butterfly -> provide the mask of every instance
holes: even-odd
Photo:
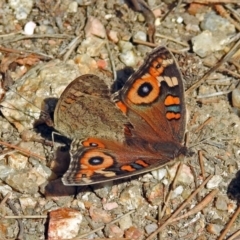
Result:
[[[130,76],[121,89],[110,96],[108,87],[102,79],[92,74],[83,75],[71,82],[63,92],[57,104],[54,114],[54,126],[59,132],[72,139],[70,153],[71,161],[68,169],[62,178],[63,185],[88,185],[122,178],[146,172],[165,164],[182,154],[186,155],[187,149],[183,144],[186,122],[186,108],[185,104],[183,80],[174,56],[166,47],[161,46],[154,49],[147,57],[139,69]]]

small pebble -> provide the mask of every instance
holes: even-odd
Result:
[[[181,23],[183,22],[183,18],[179,16],[176,21],[176,22],[180,24]]]
[[[97,18],[90,16],[89,15],[85,28],[85,33],[86,37],[90,37],[92,35],[103,38],[105,38],[105,29],[102,23]]]
[[[26,19],[32,10],[34,2],[33,0],[10,0],[8,1],[11,8],[14,9],[14,13],[17,19],[17,20],[21,20]]]
[[[105,210],[110,210],[114,209],[118,207],[118,204],[115,202],[108,202],[110,203],[103,204],[104,211]]]
[[[156,5],[156,0],[147,0],[147,2],[150,8]]]
[[[204,30],[206,31],[202,31],[200,34],[196,36],[191,39],[193,46],[193,51],[202,58],[207,56],[216,51],[223,50],[230,40],[230,37],[226,37],[222,32],[218,32],[218,34],[212,32],[208,30]]]
[[[162,12],[160,8],[157,8],[153,10],[153,13],[156,18],[160,18],[162,14]],[[156,25],[156,22],[155,23]]]
[[[236,32],[235,26],[232,24],[225,18],[218,15],[214,12],[210,12],[205,15],[204,19],[201,24],[201,28],[204,30],[209,30],[209,31],[218,33],[220,32],[224,34],[225,36],[233,34]]]
[[[33,35],[34,31],[36,27],[36,23],[32,21],[30,21],[26,23],[24,27],[24,34],[27,35]]]
[[[151,172],[154,178],[160,181],[161,180],[166,176],[167,172],[168,171],[164,168],[160,168],[160,169],[155,170]]]
[[[217,197],[215,204],[216,208],[219,210],[224,211],[228,210],[228,207],[226,199],[222,196],[218,196],[220,197]]]
[[[119,220],[119,225],[122,230],[125,230],[131,227],[133,223],[132,224],[132,219],[130,215],[127,215],[125,216]]]
[[[121,41],[123,40],[119,41],[118,45],[119,47],[121,52],[124,53],[129,51],[133,49],[133,44],[127,41]]]
[[[162,203],[164,199],[163,200],[164,194],[164,187],[162,183],[158,183],[153,186],[148,186],[146,192],[146,197],[149,202],[153,205],[155,206],[160,204]]]
[[[178,177],[178,181],[181,183],[188,185],[189,185],[194,182],[194,178],[191,171],[190,167],[186,166],[188,165],[183,164],[182,169]],[[168,171],[171,178],[172,179],[174,179],[179,164],[177,162],[175,165],[170,168],[169,169]]]
[[[148,234],[148,235],[152,233],[156,230],[158,229],[158,225],[156,223],[152,223],[145,226],[146,233]]]
[[[220,233],[222,229],[222,226],[215,224],[208,224],[207,228],[206,228],[209,233],[219,236]]]
[[[133,35],[133,39],[136,40],[147,41],[147,37],[146,33],[142,31],[138,31],[137,33]]]
[[[119,199],[119,203],[123,205],[129,210],[137,209],[139,207],[144,203],[144,199],[141,195],[141,191],[139,188],[139,186],[131,186],[126,188],[125,188],[121,194]]]
[[[124,233],[124,231],[116,225],[114,224],[111,224],[107,225],[105,229],[106,235],[110,238],[118,239],[119,238],[123,237]]]
[[[26,168],[26,167],[28,163],[28,157],[25,156],[17,152],[10,154],[7,159],[8,159],[9,168],[10,166],[13,169],[22,169]]]
[[[137,240],[142,240],[144,238],[144,234],[143,231],[133,226],[131,227],[125,231],[125,237],[126,239]]]
[[[26,208],[30,208],[34,209],[36,207],[37,203],[37,201],[32,197],[28,197],[21,195],[23,196],[19,197],[19,201],[21,205],[21,207],[23,210],[23,212]]]
[[[76,13],[78,10],[78,3],[76,1],[73,1],[69,4],[68,8],[68,12],[71,13]]]
[[[81,54],[85,53],[91,57],[94,57],[99,56],[101,51],[105,48],[105,42],[104,40],[94,36],[89,36],[81,42],[81,44],[77,50],[77,52]]]
[[[89,212],[89,213],[91,217],[94,222],[106,223],[110,223],[108,222],[112,221],[112,219],[111,215],[104,210],[100,208],[94,207],[96,206],[91,206]]]
[[[127,52],[122,53],[119,55],[119,59],[127,66],[132,67],[136,66],[136,58],[134,53],[132,52],[134,51],[129,51]]]
[[[16,171],[7,176],[6,181],[6,183],[16,190],[22,193],[34,194],[38,192],[38,186],[37,182],[38,182],[40,176],[32,170],[30,171],[26,169],[24,170]]]
[[[108,37],[112,42],[117,43],[119,41],[118,34],[116,31],[110,30],[108,33]]]
[[[182,194],[183,190],[183,186],[179,185],[181,186],[176,187],[173,191],[171,199],[173,199]]]
[[[82,215],[79,211],[69,208],[59,208],[61,209],[54,210],[50,212],[49,217],[48,238],[49,240],[62,239],[70,239],[76,237],[80,229],[80,225],[82,221]]]
[[[238,88],[237,88],[233,90],[232,93],[232,102],[233,106],[239,109],[240,109],[240,89]]]
[[[214,175],[209,181],[206,186],[209,190],[210,189],[217,188],[222,181],[223,180],[221,176],[219,175]]]

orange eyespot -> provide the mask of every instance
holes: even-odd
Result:
[[[156,100],[159,95],[160,89],[159,83],[158,83],[157,79],[153,77],[148,74],[147,74],[143,76],[143,77],[136,80],[135,81],[131,88],[128,92],[127,98],[133,103],[136,104],[145,104],[150,103]]]
[[[97,139],[93,138],[89,138],[86,140],[82,141],[82,145],[86,147],[94,147],[105,148],[105,146],[102,142]]]
[[[84,170],[96,171],[97,170],[102,170],[111,166],[114,164],[114,160],[112,156],[108,155],[103,152],[94,150],[95,149],[91,149],[91,150],[86,151],[79,160],[81,169]]]
[[[157,77],[161,75],[163,73],[164,69],[164,67],[162,63],[163,63],[163,59],[159,57],[160,58],[158,58],[154,61],[152,63],[150,67],[149,68],[149,74],[153,76],[153,77]]]

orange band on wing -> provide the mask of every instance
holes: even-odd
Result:
[[[179,97],[175,97],[170,95],[168,96],[167,96],[164,103],[166,106],[175,105],[179,105],[180,103],[180,98]]]
[[[143,167],[148,167],[149,165],[145,162],[142,160],[138,160],[134,162]]]
[[[121,170],[131,172],[135,171],[137,169],[134,168],[130,165],[123,165],[121,168]]]
[[[166,118],[169,120],[176,119],[180,119],[181,115],[180,113],[167,112],[166,114]]]
[[[117,103],[116,101],[116,105],[125,115],[127,112],[127,107],[123,102],[119,101]]]

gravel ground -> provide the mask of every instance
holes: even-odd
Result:
[[[239,169],[240,141],[240,91],[238,87],[240,67],[239,48],[216,70],[199,83],[200,79],[226,55],[239,39],[240,21],[240,6],[237,1],[227,4],[205,5],[183,1],[177,6],[174,1],[147,0],[156,18],[155,45],[147,42],[147,17],[132,9],[130,5],[121,0],[95,1],[68,0],[64,1],[2,0],[0,4],[0,23],[1,97],[0,134],[1,138],[0,187],[1,202],[0,239],[102,239],[107,238],[120,239],[240,239],[240,217],[236,218],[231,226],[226,226],[235,213],[239,213],[240,191]],[[108,183],[82,187],[68,187],[63,185],[60,178],[67,169],[69,160],[67,140],[55,134],[53,146],[52,137],[53,129],[39,120],[40,109],[52,112],[57,101],[65,87],[78,76],[88,73],[93,73],[103,78],[110,87],[114,81],[110,55],[113,60],[116,70],[123,80],[141,65],[153,46],[166,45],[174,54],[183,76],[186,93],[187,117],[187,145],[191,152],[190,156],[180,159],[183,164],[176,182],[172,184],[179,162],[179,158],[167,166],[146,174]],[[190,200],[191,195],[209,175],[213,176],[204,187]],[[167,220],[181,205],[184,201],[188,201],[181,213]],[[164,223],[169,223],[161,229],[159,234],[151,235]],[[227,238],[218,238],[227,227]],[[193,211],[192,214],[181,219],[174,218]],[[105,39],[105,30],[108,37],[109,53]],[[235,237],[229,238],[235,233]]]

